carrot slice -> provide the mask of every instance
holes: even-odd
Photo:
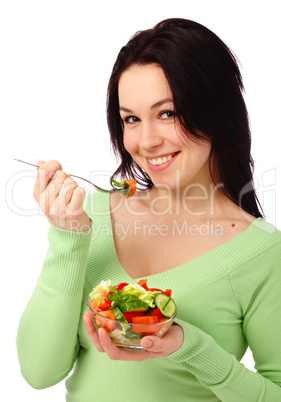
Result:
[[[135,193],[137,188],[136,185],[136,180],[130,179],[128,180],[124,180],[120,182],[123,183],[130,185],[129,186],[129,190],[124,193],[124,197],[128,199],[128,198],[132,197]]]
[[[112,310],[109,310],[105,311],[100,311],[98,314],[100,315],[95,315],[95,317],[98,325],[100,323],[103,328],[108,332],[109,332],[113,331],[117,326],[118,328],[118,323],[115,316],[114,312]]]
[[[91,310],[98,311],[98,307],[97,303],[95,299],[94,299],[89,303],[91,308],[93,309]]]

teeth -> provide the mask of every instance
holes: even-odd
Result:
[[[160,165],[165,163],[171,160],[172,159],[172,155],[167,155],[169,156],[166,156],[162,158],[158,157],[160,158],[154,159],[149,159],[149,162],[154,165]]]

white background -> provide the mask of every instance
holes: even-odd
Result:
[[[102,4],[92,1],[39,1],[21,1],[7,0],[0,3],[0,81],[1,183],[2,250],[1,307],[1,393],[6,396],[4,401],[15,401],[22,397],[30,402],[63,401],[65,393],[63,382],[52,388],[40,391],[32,389],[21,376],[16,354],[15,337],[20,316],[36,284],[47,249],[47,237],[48,225],[44,216],[39,211],[32,196],[35,174],[35,170],[12,160],[18,158],[34,163],[38,160],[59,159],[66,172],[76,174],[89,179],[94,172],[113,172],[116,166],[110,147],[105,115],[105,97],[108,79],[118,51],[135,31],[150,28],[162,19],[173,17],[181,17],[194,20],[207,26],[223,39],[233,50],[240,60],[246,89],[246,100],[251,121],[253,139],[252,152],[256,164],[255,177],[259,195],[269,221],[281,229],[280,199],[281,162],[279,146],[280,128],[280,26],[278,1],[220,1],[216,0],[154,1],[106,1]],[[251,354],[247,353],[243,361],[250,368],[254,368]],[[86,186],[87,191],[93,190]]]

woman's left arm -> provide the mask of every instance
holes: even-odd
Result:
[[[281,401],[281,269],[281,246],[280,241],[237,269],[230,274],[230,281],[234,297],[243,317],[242,326],[243,333],[253,354],[256,372],[249,370],[232,355],[224,349],[210,336],[200,329],[185,322],[179,322],[184,330],[185,337],[183,346],[169,357],[173,362],[178,362],[197,377],[202,384],[210,389],[220,400],[228,402],[244,401],[273,402]]]
[[[258,258],[250,268],[244,266],[234,272],[230,277],[233,293],[243,314],[243,331],[254,357],[256,372],[249,370],[231,354],[223,348],[209,335],[199,328],[184,321],[176,319],[177,325],[172,326],[163,338],[148,336],[142,339],[141,344],[146,350],[136,353],[120,350],[111,342],[107,333],[101,329],[98,334],[94,329],[90,315],[86,312],[84,319],[87,331],[91,339],[99,351],[107,353],[112,360],[142,360],[166,356],[170,360],[179,364],[195,376],[200,383],[211,390],[220,400],[228,402],[246,401],[271,402],[281,402],[281,281],[280,246],[270,250],[271,255],[270,262],[264,257]],[[151,345],[146,345],[146,341],[150,341]]]

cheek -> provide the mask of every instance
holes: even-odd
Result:
[[[131,155],[137,152],[138,148],[138,142],[134,136],[130,135],[126,135],[126,133],[124,133],[123,142],[124,142],[124,146],[128,153],[129,152]]]
[[[210,157],[211,152],[211,148],[212,148],[210,143],[206,143],[208,144],[204,144],[201,148],[200,150],[199,148],[199,153],[202,159],[206,161],[208,161]]]

